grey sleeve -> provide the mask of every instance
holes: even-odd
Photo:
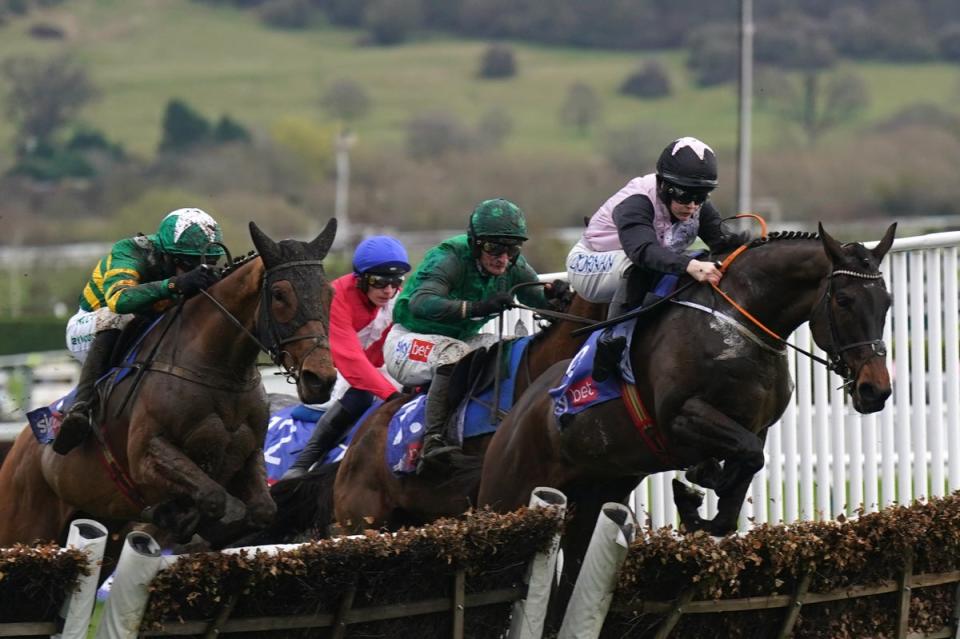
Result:
[[[685,255],[675,253],[659,245],[653,224],[654,212],[653,205],[645,195],[637,194],[627,198],[613,210],[613,220],[617,227],[621,245],[632,262],[644,268],[660,272],[683,274],[691,258]]]

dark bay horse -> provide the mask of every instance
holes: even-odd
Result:
[[[467,439],[464,444],[463,470],[451,469],[451,475],[444,479],[425,479],[415,475],[395,476],[385,461],[387,427],[391,418],[411,397],[407,396],[384,404],[360,426],[341,462],[327,465],[301,478],[277,483],[272,491],[279,507],[274,541],[293,538],[308,529],[323,533],[330,522],[337,521],[341,530],[352,531],[421,524],[442,516],[459,515],[473,505],[479,480],[479,463],[492,435],[483,435]],[[571,336],[571,331],[585,324],[571,319],[559,319],[533,337],[520,362],[513,396],[518,398],[525,388],[554,362],[574,354],[586,338]],[[606,316],[606,304],[594,304],[574,295],[565,313],[593,322]]]
[[[736,529],[740,509],[753,476],[763,465],[766,430],[783,414],[793,390],[784,343],[768,336],[710,287],[700,286],[633,331],[630,356],[639,397],[666,445],[658,452],[645,445],[652,432],[641,433],[622,400],[610,400],[564,418],[561,430],[548,389],[558,386],[569,362],[559,362],[528,388],[494,435],[484,460],[478,503],[506,511],[525,504],[534,486],[551,486],[566,493],[575,513],[564,534],[564,572],[559,601],[567,601],[603,502],[622,502],[645,475],[663,471],[689,469],[687,478],[715,491],[719,497],[717,517],[709,521],[698,516],[701,494],[674,480],[674,491],[682,523],[688,531],[705,530],[720,536]],[[864,414],[881,410],[891,390],[881,337],[890,300],[878,267],[894,241],[895,223],[875,249],[858,244],[840,244],[820,228],[820,234],[774,234],[751,243],[730,265],[718,288],[771,331],[785,338],[807,320],[815,341],[828,355],[832,369],[842,375],[856,410]]]
[[[137,359],[141,371],[124,377],[104,402],[102,429],[64,457],[39,444],[28,427],[20,434],[0,470],[0,547],[37,540],[61,540],[69,521],[80,514],[103,521],[112,531],[145,518],[181,542],[197,532],[264,528],[272,519],[276,510],[267,488],[262,449],[268,418],[268,403],[257,367],[258,354],[265,347],[296,381],[303,402],[325,402],[336,379],[327,337],[332,293],[321,263],[334,239],[336,225],[333,219],[313,242],[273,241],[251,223],[249,232],[259,253],[235,264],[206,292],[167,312],[159,324],[144,337]]]

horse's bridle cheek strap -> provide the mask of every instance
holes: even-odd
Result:
[[[882,273],[865,273],[848,270],[835,270],[828,276],[826,289],[817,307],[824,306],[824,317],[828,326],[830,343],[827,351],[829,362],[829,368],[843,378],[846,385],[853,385],[866,362],[875,357],[885,357],[887,353],[887,348],[882,338],[860,341],[842,345],[836,324],[831,303],[833,278],[838,275],[843,275],[863,279],[873,280],[882,278]],[[873,354],[862,361],[855,372],[843,361],[842,356],[844,352],[864,346],[870,346]]]
[[[326,333],[303,335],[294,334],[301,327],[311,321],[325,322],[323,317],[309,317],[303,304],[298,304],[295,315],[290,321],[282,323],[275,321],[270,313],[270,287],[274,274],[280,271],[300,266],[315,267],[308,270],[309,273],[318,268],[322,271],[322,260],[299,260],[285,263],[272,267],[264,271],[260,306],[257,324],[257,332],[266,347],[272,361],[285,371],[286,375],[294,381],[298,381],[302,367],[307,358],[318,348],[329,348],[329,339]],[[284,345],[311,338],[315,343],[306,356],[297,361],[288,362],[286,357],[290,353],[283,348]],[[298,279],[306,279],[301,275]]]

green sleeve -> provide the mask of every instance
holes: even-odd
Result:
[[[421,266],[419,270],[423,273],[416,289],[409,300],[409,310],[414,317],[432,321],[446,321],[463,319],[462,309],[463,301],[451,298],[451,294],[461,277],[463,264],[453,252],[444,254],[435,264]]]
[[[168,279],[150,282],[143,282],[144,274],[148,266],[143,252],[136,249],[132,242],[121,242],[116,244],[107,259],[102,288],[105,300],[110,309],[119,314],[150,312],[156,302],[172,298],[175,294],[167,288]]]

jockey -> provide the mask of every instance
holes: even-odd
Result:
[[[54,451],[63,456],[82,442],[89,431],[96,406],[95,384],[108,370],[114,348],[123,329],[135,316],[149,316],[161,313],[181,298],[188,298],[216,282],[218,278],[217,272],[201,261],[204,257],[213,263],[225,253],[222,247],[211,243],[222,242],[221,228],[211,216],[198,208],[184,208],[173,211],[164,217],[156,234],[123,239],[114,244],[109,254],[98,262],[81,294],[79,310],[67,323],[66,340],[69,351],[82,365],[74,402],[65,416],[53,445]]]
[[[376,397],[387,400],[398,394],[397,387],[378,369],[384,365],[383,344],[391,325],[395,299],[402,286],[405,275],[411,269],[406,251],[401,243],[392,236],[372,236],[358,244],[353,257],[353,272],[333,280],[334,297],[330,309],[330,342],[334,365],[350,386],[344,395],[330,406],[318,422],[310,440],[281,479],[289,479],[302,476],[340,440],[347,430],[371,405]]]
[[[670,143],[661,153],[654,173],[634,178],[608,200],[593,214],[582,236],[567,256],[567,271],[570,284],[579,295],[593,302],[610,302],[609,317],[615,317],[639,304],[654,275],[663,273],[688,274],[699,282],[718,283],[722,274],[714,263],[694,259],[683,253],[699,235],[708,246],[713,246],[723,237],[720,214],[708,197],[717,184],[717,157],[709,146],[694,137],[682,137]]]
[[[437,467],[456,447],[447,444],[445,428],[449,413],[447,402],[449,379],[455,362],[472,350],[493,345],[498,339],[496,335],[479,333],[482,326],[513,303],[513,296],[508,292],[515,284],[538,281],[537,274],[520,253],[527,238],[525,215],[516,204],[504,199],[489,199],[478,204],[470,216],[468,232],[448,239],[429,250],[398,298],[394,311],[394,325],[387,336],[384,348],[388,372],[404,386],[418,386],[430,382],[426,411],[426,430],[417,471],[421,473],[430,466]],[[548,285],[546,289],[527,287],[520,289],[518,296],[525,304],[538,308],[547,307],[547,295],[554,297],[562,294],[562,288]]]
[[[714,263],[694,259],[684,252],[698,236],[709,246],[715,246],[723,237],[720,214],[708,197],[718,183],[717,159],[713,149],[694,137],[682,137],[671,142],[661,153],[654,173],[634,178],[604,203],[591,218],[582,236],[567,256],[568,281],[580,296],[594,302],[610,302],[608,317],[616,317],[642,304],[644,295],[662,274],[688,274],[699,282],[719,283],[722,273]],[[627,339],[613,336],[608,331],[599,339],[593,377],[600,382],[619,369],[619,360]]]

